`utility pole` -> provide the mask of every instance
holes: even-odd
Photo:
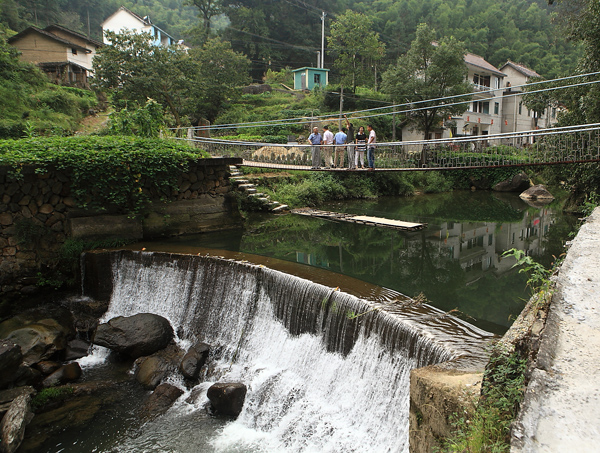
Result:
[[[322,13],[322,18],[321,16],[322,24],[322,29],[321,50],[321,64],[320,68],[324,69],[324,65],[325,45],[325,20],[326,14],[323,10]]]

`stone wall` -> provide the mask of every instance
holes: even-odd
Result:
[[[61,247],[68,238],[90,240],[111,238],[132,239],[143,239],[220,230],[241,227],[241,219],[230,193],[232,189],[229,183],[229,165],[241,163],[241,159],[231,158],[201,159],[178,177],[178,190],[172,190],[168,193],[153,193],[148,189],[153,201],[149,212],[142,218],[130,218],[125,214],[117,211],[94,212],[78,208],[71,194],[69,174],[53,169],[44,174],[37,174],[33,166],[22,167],[18,177],[7,167],[0,167],[0,294],[17,291],[25,293],[34,289],[37,279],[37,273],[52,265]]]

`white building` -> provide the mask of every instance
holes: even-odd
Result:
[[[506,74],[504,96],[504,104],[502,128],[502,133],[507,133],[539,129],[551,127],[556,123],[557,111],[557,107],[547,107],[544,113],[539,114],[528,109],[523,103],[523,86],[530,82],[532,78],[540,78],[539,74],[523,65],[515,63],[509,60],[502,66],[501,71]],[[531,142],[531,137],[524,137],[515,138],[512,144],[519,145]]]
[[[478,55],[467,53],[464,58],[468,71],[467,79],[472,83],[473,89],[472,99],[468,104],[466,112],[462,115],[449,118],[435,130],[430,133],[429,139],[437,139],[464,136],[483,136],[501,132],[501,125],[503,105],[501,91],[505,74]],[[423,140],[422,131],[411,130],[406,126],[402,132],[403,140]]]
[[[118,10],[107,18],[101,25],[103,31],[104,41],[107,45],[111,43],[105,36],[105,31],[111,31],[115,33],[120,33],[126,31],[137,33],[147,33],[151,35],[153,44],[159,46],[167,46],[177,44],[176,40],[162,29],[153,24],[148,16],[141,17],[126,8],[121,6]]]
[[[523,86],[530,82],[532,78],[540,78],[539,74],[523,65],[509,61],[498,69],[478,55],[467,53],[464,58],[468,71],[468,80],[472,83],[473,93],[467,109],[462,115],[449,118],[429,135],[428,139],[437,139],[466,136],[482,136],[481,144],[486,143],[484,136],[494,134],[522,132],[551,127],[556,123],[560,107],[550,106],[541,114],[529,110],[523,103]],[[403,141],[423,139],[422,132],[405,127],[402,132]],[[508,140],[512,144],[517,146],[530,143],[534,140],[530,133],[521,137],[515,137]]]

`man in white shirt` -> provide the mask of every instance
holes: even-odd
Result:
[[[374,156],[376,140],[376,134],[372,126],[368,124],[367,129],[369,133],[369,136],[367,144],[367,158],[369,170],[374,170]]]
[[[328,126],[323,126],[324,133],[323,133],[324,155],[325,168],[330,168],[333,164],[332,154],[333,148],[331,145],[333,145],[334,137],[333,133],[330,131]]]

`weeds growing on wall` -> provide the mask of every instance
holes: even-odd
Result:
[[[488,365],[484,374],[481,396],[474,412],[470,414],[466,412],[459,414],[454,414],[452,423],[454,430],[453,436],[446,438],[438,452],[467,452],[471,453],[488,452],[508,452],[510,448],[510,427],[519,409],[524,393],[524,376],[527,360],[521,356],[518,351],[508,352],[496,347],[493,351]]]

